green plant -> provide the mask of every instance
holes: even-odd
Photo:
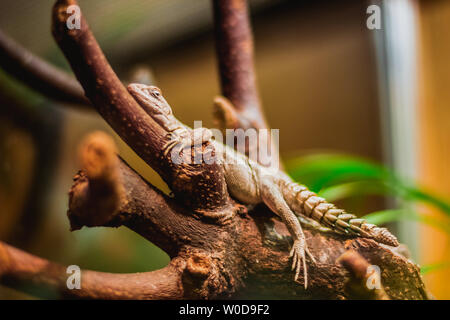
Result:
[[[307,185],[314,192],[332,202],[348,198],[361,197],[372,195],[382,195],[392,197],[409,207],[414,204],[423,203],[438,209],[442,213],[442,217],[437,218],[415,210],[397,209],[390,209],[371,213],[363,216],[368,222],[378,224],[408,220],[418,221],[437,228],[450,235],[450,202],[418,186],[414,183],[397,175],[396,173],[384,166],[363,158],[341,154],[315,154],[291,159],[287,164],[288,171],[295,180]],[[422,267],[422,273],[428,272],[442,268],[450,267],[450,262],[442,262]]]

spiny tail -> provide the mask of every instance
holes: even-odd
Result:
[[[340,234],[356,235],[362,237],[374,239],[375,241],[395,247],[399,245],[397,238],[389,232],[386,228],[382,228],[372,224],[366,223],[364,219],[358,219],[355,215],[347,213],[344,210],[336,208],[333,204],[327,202],[325,199],[318,196],[313,192],[309,191],[305,186],[301,186],[294,182],[283,182],[281,186],[284,198],[291,209],[297,214],[301,214],[314,220]]]

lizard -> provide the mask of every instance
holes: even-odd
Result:
[[[342,235],[357,236],[368,238],[389,246],[397,247],[399,243],[396,238],[385,228],[379,227],[338,208],[304,186],[293,181],[287,174],[280,170],[274,171],[257,163],[236,150],[213,139],[209,140],[212,136],[211,132],[205,128],[192,129],[181,122],[174,116],[171,108],[163,96],[161,91],[158,87],[132,83],[126,88],[142,108],[162,127],[170,134],[170,140],[164,148],[164,154],[168,154],[176,145],[191,146],[194,140],[194,135],[212,143],[216,151],[216,159],[223,167],[224,175],[228,190],[231,196],[245,205],[255,205],[263,202],[273,213],[279,216],[287,228],[293,240],[290,255],[292,259],[292,268],[295,272],[294,281],[298,280],[301,269],[303,269],[304,287],[307,288],[308,280],[306,257],[310,259],[313,264],[317,262],[309,250],[306,241],[300,222],[314,221],[325,229]]]

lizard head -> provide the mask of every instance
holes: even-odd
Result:
[[[162,115],[167,117],[172,115],[172,110],[167,102],[164,98],[161,91],[158,87],[141,84],[132,83],[134,84],[129,84],[127,88],[130,93],[136,100],[145,111],[151,116]]]

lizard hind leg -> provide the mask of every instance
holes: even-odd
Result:
[[[294,279],[296,282],[303,266],[304,285],[306,290],[308,283],[308,278],[306,260],[306,254],[313,263],[317,263],[308,248],[304,234],[298,219],[294,213],[289,207],[285,201],[281,192],[277,184],[273,182],[273,180],[269,178],[262,178],[260,189],[262,201],[276,214],[280,217],[286,226],[294,240],[290,254],[293,260],[292,263],[292,270],[295,270],[295,275]]]

